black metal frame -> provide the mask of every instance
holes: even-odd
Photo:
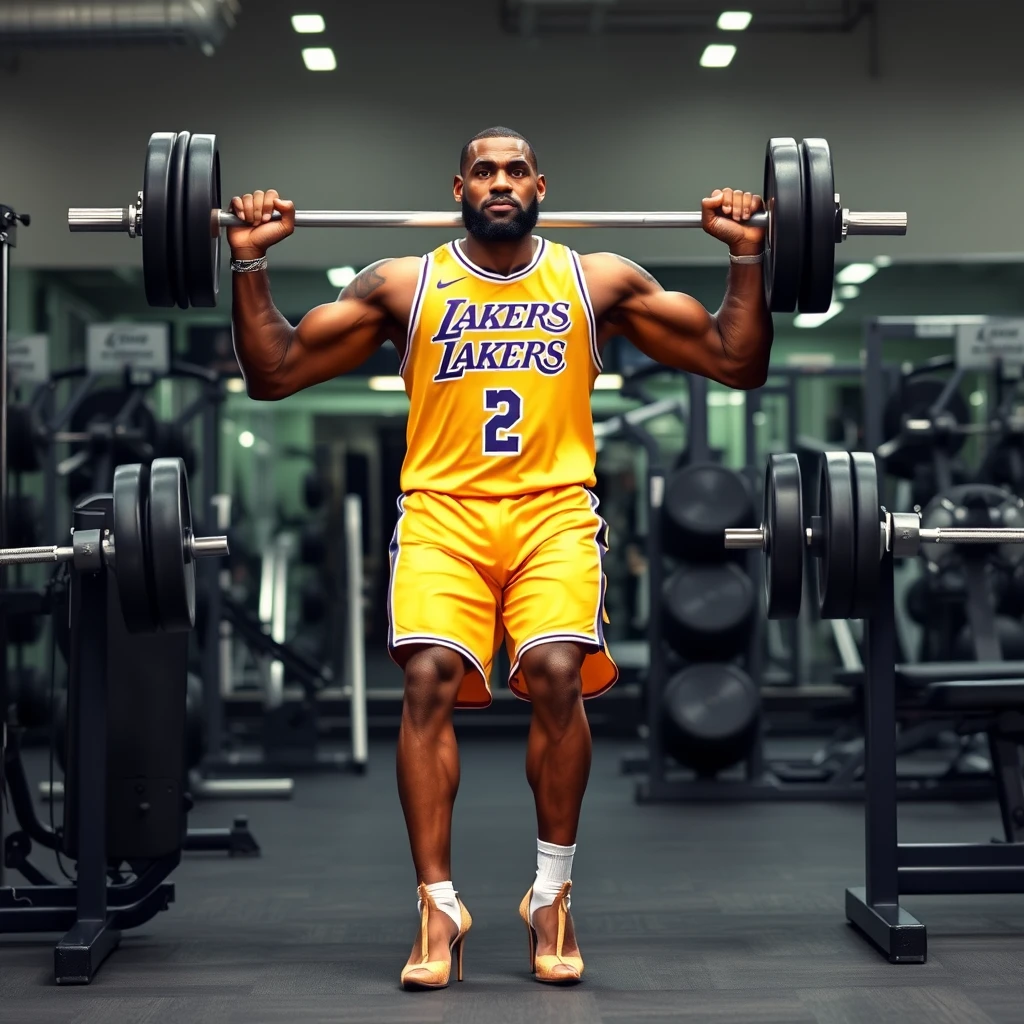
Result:
[[[0,546],[5,545],[8,537],[7,518],[8,492],[7,424],[8,382],[7,376],[10,267],[10,250],[17,245],[18,214],[10,206],[0,205]],[[9,689],[7,670],[7,636],[6,615],[0,615],[0,717],[0,839],[4,835],[3,820],[3,776],[8,738]],[[7,576],[5,567],[0,567],[0,592],[6,590]],[[0,861],[0,887],[4,882],[4,867]]]
[[[994,728],[988,732],[1006,842],[998,843],[932,844],[903,844],[898,841],[897,817],[896,736],[897,717],[894,558],[888,551],[881,560],[881,581],[876,608],[866,623],[865,726],[865,886],[847,889],[845,898],[846,918],[883,952],[891,963],[924,963],[927,951],[926,927],[900,906],[900,895],[1010,893],[1024,893],[1024,784],[1018,745],[1024,720],[1019,711],[992,715]],[[986,650],[998,658],[998,648],[981,639]]]
[[[57,836],[37,822],[5,849],[31,884],[27,887],[0,887],[0,933],[19,933],[68,929],[54,950],[54,974],[57,984],[86,984],[119,943],[122,930],[142,924],[174,901],[174,885],[164,880],[180,860],[180,851],[145,866],[133,884],[108,884],[109,863],[106,850],[107,738],[106,701],[107,679],[107,590],[111,584],[110,570],[104,568],[95,573],[72,573],[69,685],[75,687],[74,793],[69,798],[76,801],[76,881],[70,885],[54,885],[26,859],[30,838],[55,846]],[[112,496],[101,494],[75,508],[74,531],[112,529]],[[26,811],[27,789],[16,743],[4,752],[16,808]]]

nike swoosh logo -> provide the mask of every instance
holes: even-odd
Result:
[[[436,285],[437,289],[443,289],[455,284],[460,281],[465,279],[466,275],[463,275],[462,277],[446,282],[438,281]]]

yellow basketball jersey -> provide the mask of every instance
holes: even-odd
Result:
[[[537,237],[534,258],[521,272],[505,277],[474,265],[453,241],[424,256],[410,319],[406,349],[401,369],[411,404],[407,430],[407,452],[401,475],[402,491],[431,491],[472,498],[520,495],[555,487],[594,484],[595,452],[590,396],[600,365],[594,316],[577,253]]]

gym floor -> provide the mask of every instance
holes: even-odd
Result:
[[[476,921],[466,945],[466,981],[441,992],[404,993],[396,983],[416,931],[412,875],[394,780],[392,746],[375,745],[367,778],[301,777],[292,802],[202,803],[191,817],[193,826],[227,825],[233,813],[246,813],[263,852],[259,859],[229,859],[222,854],[187,854],[176,874],[176,903],[140,930],[128,933],[89,987],[57,988],[52,981],[52,937],[0,938],[0,1019],[25,1024],[64,1022],[328,1022],[626,1022],[654,1020],[869,1024],[914,1020],[968,1024],[1018,1024],[1024,1002],[1024,902],[999,896],[915,899],[905,905],[930,928],[928,964],[891,966],[844,922],[843,888],[862,883],[862,820],[859,806],[795,804],[637,806],[617,763],[626,747],[598,740],[574,871],[574,911],[588,970],[583,984],[573,989],[546,989],[531,980],[517,906],[532,877],[534,828],[520,742],[463,742],[462,784],[456,815],[453,874]],[[913,804],[901,809],[901,840],[960,841],[984,839],[999,831],[996,805]],[[29,769],[42,778],[45,761],[34,757]],[[53,861],[43,853],[38,862],[48,871]]]

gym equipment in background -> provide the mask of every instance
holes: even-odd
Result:
[[[899,666],[895,665],[894,561],[935,545],[982,546],[1024,544],[1024,529],[1019,526],[923,526],[919,513],[891,512],[866,498],[878,494],[877,466],[871,454],[833,452],[822,459],[821,474],[823,485],[808,529],[801,516],[787,515],[767,529],[729,531],[724,539],[728,547],[761,549],[765,561],[772,561],[775,538],[794,538],[815,567],[819,581],[838,581],[847,567],[845,551],[853,549],[853,569],[845,579],[852,591],[851,602],[866,609],[864,694],[865,746],[864,750],[866,886],[846,890],[846,917],[894,963],[922,963],[926,957],[926,928],[900,905],[900,895],[1024,892],[1024,786],[1020,750],[1024,737],[1024,663],[1003,661],[991,613],[981,605],[972,625],[977,662]],[[1005,839],[1005,843],[905,844],[897,841],[897,722],[910,718],[920,722],[956,718],[963,733],[987,733]],[[770,458],[766,479],[791,491],[792,483],[773,471],[773,464],[793,461],[794,455]],[[794,567],[783,570],[776,564],[773,586],[792,587]]]

